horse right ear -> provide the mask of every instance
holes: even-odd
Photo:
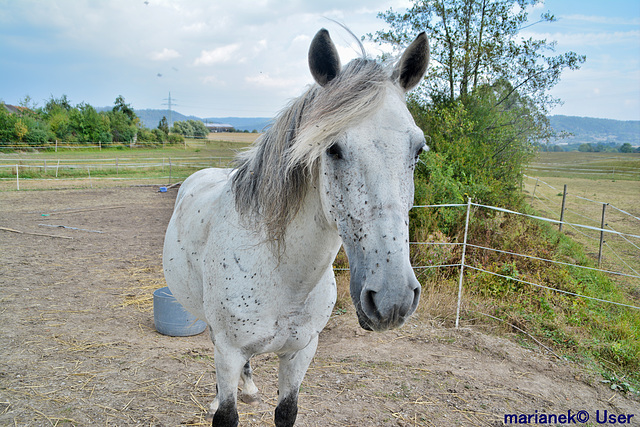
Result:
[[[336,48],[330,37],[329,32],[323,27],[315,36],[311,43],[308,55],[309,66],[311,73],[314,79],[320,86],[324,86],[339,74],[341,67],[339,56]]]

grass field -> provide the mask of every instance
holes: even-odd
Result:
[[[523,189],[533,207],[551,219],[559,219],[562,208],[562,196],[566,184],[567,192],[564,221],[600,228],[604,204],[608,204],[605,208],[605,228],[632,235],[640,235],[640,154],[585,153],[568,152],[566,153],[541,153],[533,165],[552,165],[553,169],[544,170],[529,168],[524,183]],[[604,238],[602,267],[635,275],[640,271],[640,239],[605,233]],[[600,232],[572,227],[565,227],[565,232],[584,245],[587,253],[595,259],[599,252]],[[607,169],[616,170],[619,172],[600,174],[592,171]],[[640,281],[636,279],[627,279],[632,283],[640,290]]]
[[[559,177],[597,179],[634,180],[640,182],[640,153],[594,153],[572,152],[543,152],[538,154],[537,158],[527,167],[528,175],[543,177]]]

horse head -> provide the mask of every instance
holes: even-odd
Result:
[[[350,101],[350,109],[342,114],[358,114],[358,110],[370,110],[367,114],[355,121],[334,136],[319,157],[318,184],[325,216],[341,236],[350,264],[350,294],[356,309],[360,325],[365,329],[380,331],[401,326],[417,307],[421,290],[410,263],[409,250],[408,212],[412,206],[414,193],[413,171],[420,154],[427,149],[423,132],[416,125],[405,104],[405,94],[416,86],[425,74],[429,57],[428,41],[424,33],[420,34],[405,51],[396,66],[384,73],[384,79],[365,78],[355,82],[344,73],[360,73],[363,68],[383,66],[373,61],[365,59],[355,60],[342,69],[337,51],[326,30],[320,30],[315,37],[309,51],[310,70],[321,91],[353,92],[351,99],[325,108],[339,108]]]

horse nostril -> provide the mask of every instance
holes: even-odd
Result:
[[[414,297],[413,302],[411,306],[410,312],[412,313],[417,307],[419,303],[421,292],[421,287],[419,284],[414,290]]]
[[[370,319],[380,319],[380,314],[378,308],[375,301],[376,292],[372,290],[366,290],[362,292],[361,299],[362,309]]]

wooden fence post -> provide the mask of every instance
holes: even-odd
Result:
[[[534,188],[532,194],[531,203],[533,206],[535,195],[535,193],[538,185],[539,179],[538,177],[534,186]]]
[[[598,268],[600,268],[602,257],[602,252],[604,241],[604,235],[605,217],[606,205],[607,207],[608,203],[603,203],[602,213],[601,224],[600,239],[599,243],[598,264]]]
[[[564,216],[567,191],[567,184],[564,185],[564,186],[562,203],[560,217],[559,232],[562,232]]]

